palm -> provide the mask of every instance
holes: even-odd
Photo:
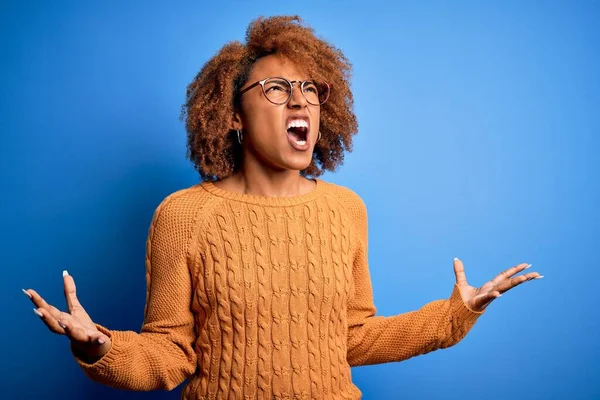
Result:
[[[458,287],[463,301],[468,308],[474,311],[479,312],[483,311],[493,300],[501,296],[502,294],[526,281],[542,278],[538,272],[532,272],[517,276],[516,274],[532,266],[525,263],[519,264],[504,271],[488,282],[478,288],[471,286],[467,282],[463,264],[461,260],[455,258],[454,263],[454,270],[456,278],[456,283]]]

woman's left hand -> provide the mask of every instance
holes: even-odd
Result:
[[[519,264],[504,271],[490,281],[489,281],[479,288],[470,286],[467,282],[462,261],[456,258],[454,261],[454,270],[458,287],[463,300],[466,306],[473,311],[480,312],[484,310],[491,302],[502,295],[502,294],[524,282],[544,277],[536,272],[532,272],[514,277],[514,275],[530,267],[532,264]]]

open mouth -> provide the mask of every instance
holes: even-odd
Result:
[[[299,146],[304,146],[307,144],[307,140],[309,129],[307,121],[300,119],[293,119],[288,122],[287,129],[287,133],[289,138],[295,143]]]

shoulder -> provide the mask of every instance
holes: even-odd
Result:
[[[211,206],[211,198],[206,191],[202,188],[200,183],[186,188],[175,191],[164,198],[155,209],[152,221],[152,227],[162,229],[187,230],[198,220],[199,216],[205,214],[207,207]]]
[[[366,206],[361,196],[351,189],[350,188],[329,182],[321,181],[325,187],[324,191],[326,195],[339,203],[341,207],[345,209],[348,212],[353,214],[366,213]]]
[[[325,187],[325,195],[337,204],[342,211],[346,214],[361,236],[367,228],[367,210],[366,205],[361,196],[351,189],[347,187],[329,182],[321,181]]]
[[[198,184],[190,187],[178,190],[168,195],[162,199],[156,208],[155,215],[176,214],[185,213],[190,207],[195,208],[201,200],[202,191],[198,189]]]

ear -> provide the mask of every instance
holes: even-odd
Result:
[[[232,129],[235,130],[242,130],[243,128],[243,126],[241,116],[239,112],[234,112],[234,114],[232,120]]]

